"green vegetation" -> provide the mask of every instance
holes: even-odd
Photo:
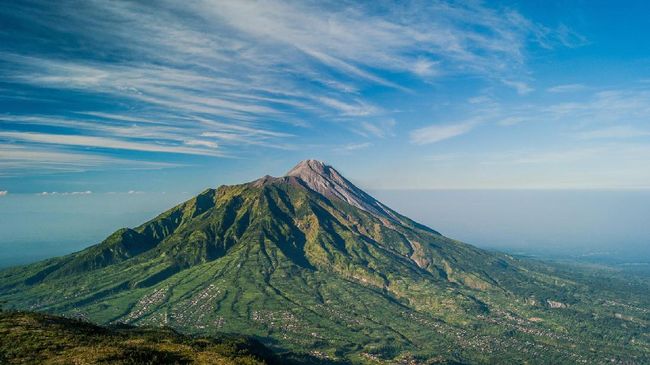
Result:
[[[0,364],[22,364],[27,363],[50,364],[91,364],[100,363],[123,364],[240,364],[245,365],[287,363],[284,359],[278,357],[260,343],[252,339],[241,336],[220,336],[216,338],[194,338],[181,335],[170,329],[154,328],[138,328],[124,325],[110,328],[101,327],[77,320],[35,313],[19,312],[2,312],[0,318]]]
[[[211,189],[136,228],[119,230],[101,243],[78,253],[0,272],[0,300],[5,300],[9,308],[55,313],[110,325],[125,323],[140,326],[172,328],[183,333],[213,337],[224,332],[254,336],[277,352],[297,352],[326,361],[350,361],[356,363],[587,363],[641,364],[650,362],[650,300],[648,283],[570,269],[485,251],[445,237],[390,210],[378,215],[308,188],[300,178],[294,177],[265,178],[252,183]]]

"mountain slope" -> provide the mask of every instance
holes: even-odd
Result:
[[[35,313],[17,312],[0,312],[0,364],[67,364],[71,363],[86,364],[225,364],[239,364],[243,365],[264,364],[299,364],[303,362],[298,359],[277,356],[256,340],[240,336],[221,335],[214,338],[197,338],[181,335],[169,329],[147,328],[140,328],[129,326],[100,327],[83,321]]]
[[[632,311],[635,320],[612,332],[628,341],[610,344],[601,339],[602,328],[612,316],[594,311],[586,286],[541,265],[524,262],[503,254],[491,253],[448,238],[391,210],[349,182],[331,167],[317,161],[303,161],[282,178],[266,176],[250,183],[209,189],[136,228],[118,230],[101,243],[75,254],[0,272],[0,297],[13,307],[79,316],[103,323],[127,323],[139,325],[165,325],[189,333],[210,334],[222,331],[261,336],[269,345],[282,350],[309,350],[313,355],[358,361],[393,360],[491,362],[496,361],[535,362],[535,352],[541,350],[557,362],[600,359],[613,354],[629,362],[648,355],[648,337],[629,335],[647,328],[647,313]],[[585,320],[593,326],[575,331]]]

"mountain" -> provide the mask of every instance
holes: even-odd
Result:
[[[0,298],[11,308],[48,312],[91,320],[103,324],[125,323],[141,326],[168,326],[184,333],[208,335],[224,332],[254,336],[277,351],[302,351],[323,359],[361,363],[393,362],[418,363],[599,363],[646,363],[650,360],[649,303],[644,284],[633,284],[580,275],[557,267],[487,251],[453,240],[388,208],[344,178],[337,170],[317,160],[304,160],[282,177],[266,176],[252,182],[209,189],[137,227],[118,230],[102,242],[74,254],[0,272]]]

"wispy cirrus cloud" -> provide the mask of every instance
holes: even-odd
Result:
[[[369,70],[388,70],[430,76],[437,74],[431,71],[433,65],[438,65],[447,72],[460,71],[487,72],[501,70],[506,62],[523,63],[525,43],[531,40],[549,45],[561,41],[559,32],[529,21],[515,11],[507,10],[497,11],[476,3],[464,5],[443,1],[434,1],[423,6],[414,3],[400,7],[372,7],[361,4],[343,7],[325,3],[268,1],[261,3],[251,3],[236,1],[221,1],[218,7],[209,1],[193,3],[195,10],[206,19],[219,19],[242,34],[255,39],[263,44],[273,46],[283,45],[304,55],[341,73],[354,75],[373,82],[390,86],[390,82]],[[487,32],[478,31],[479,26]]]
[[[47,191],[39,193],[36,195],[45,196],[54,196],[59,195],[64,196],[73,195],[91,195],[93,192],[89,190],[85,190],[87,191],[81,191],[61,192],[54,191],[50,192],[47,192]]]
[[[205,147],[209,148],[214,149],[218,148],[218,144],[216,142],[205,140],[193,139],[188,140],[184,141],[184,144],[190,146],[196,146]]]
[[[396,121],[393,119],[386,119],[388,120],[370,121],[362,121],[354,130],[356,133],[366,137],[379,138],[385,138],[389,136],[393,135],[393,130],[396,125]]]
[[[421,128],[412,131],[410,135],[411,142],[417,144],[429,144],[438,142],[465,134],[469,132],[477,126],[481,122],[478,120],[470,120],[457,123],[449,124],[436,124]]]
[[[554,86],[547,89],[546,91],[552,93],[566,93],[582,91],[587,89],[587,87],[586,86],[582,84],[578,84],[574,83],[575,84],[563,84]]]
[[[364,142],[362,143],[354,143],[348,144],[342,147],[343,150],[346,151],[353,151],[367,148],[371,146],[373,144],[369,142]]]
[[[535,90],[527,83],[523,81],[503,80],[502,79],[503,84],[514,89],[517,93],[521,95],[525,95],[530,93]]]
[[[153,144],[114,138],[90,136],[62,134],[54,134],[27,132],[0,132],[0,137],[8,140],[72,146],[80,146],[96,148],[119,149],[138,151],[153,152],[174,153],[204,155],[220,155],[217,151],[212,152],[208,150],[189,147],[165,145],[157,145]]]
[[[636,89],[613,89],[597,91],[588,95],[588,99],[583,97],[574,101],[569,101],[552,104],[544,108],[544,112],[555,118],[561,118],[569,116],[575,121],[581,122],[587,124],[602,123],[606,122],[613,123],[619,123],[626,120],[640,120],[645,119],[650,111],[650,89],[642,88]]]
[[[458,153],[454,163],[458,166],[471,166],[471,171],[478,171],[493,180],[496,175],[509,176],[508,181],[504,180],[496,184],[503,187],[554,188],[647,188],[650,176],[646,167],[650,157],[650,131],[647,127],[650,113],[650,89],[635,86],[596,90],[589,89],[575,95],[567,93],[560,97],[525,103],[503,104],[488,96],[473,97],[466,112],[467,121],[449,124],[439,124],[411,131],[411,142],[418,144],[431,144],[471,132],[478,125],[488,128],[499,124],[502,128],[492,130],[481,142],[489,146],[487,150],[479,153],[465,152]],[[469,179],[473,179],[463,171],[453,171]],[[494,139],[492,133],[500,133],[499,137]],[[510,145],[501,145],[501,141],[508,141]],[[487,187],[493,184],[492,180],[487,182]],[[435,151],[436,146],[426,147]]]
[[[623,125],[621,126],[615,126],[599,129],[586,131],[578,133],[578,137],[585,139],[622,139],[629,138],[646,137],[650,136],[650,130],[646,129],[643,129],[627,125]]]
[[[0,75],[7,83],[41,90],[33,95],[6,94],[5,98],[20,97],[36,102],[45,95],[66,106],[66,113],[4,115],[2,142],[18,141],[25,148],[43,149],[43,145],[98,148],[220,157],[236,155],[247,146],[295,150],[300,135],[312,135],[325,124],[349,122],[343,126],[370,139],[390,137],[395,121],[390,110],[376,104],[366,91],[381,89],[410,95],[414,83],[428,83],[447,76],[468,75],[497,83],[506,82],[523,95],[533,90],[521,77],[526,67],[526,50],[532,43],[543,47],[574,46],[579,37],[566,28],[552,28],[533,22],[512,9],[491,7],[479,2],[461,3],[450,1],[414,2],[398,6],[370,3],[332,3],[272,0],[256,2],[197,0],[180,4],[176,2],[74,2],[12,3],[0,9],[0,17],[11,23],[34,25],[5,39],[16,46],[0,48]],[[361,119],[373,116],[380,120],[392,120],[392,124]],[[436,132],[440,135],[458,133],[452,128]],[[435,130],[429,130],[429,141],[436,141]],[[28,134],[20,127],[35,126]]]
[[[603,90],[597,90],[572,96],[563,96],[560,101],[554,100],[550,101],[509,104],[502,104],[490,98],[484,97],[472,98],[472,107],[467,114],[471,117],[479,117],[487,123],[492,123],[507,127],[528,123],[561,123],[564,129],[573,131],[575,136],[585,139],[612,137],[617,138],[639,137],[644,135],[646,130],[640,126],[646,126],[650,109],[650,88],[615,88]]]
[[[82,151],[70,151],[61,146],[49,145],[28,146],[15,144],[0,144],[0,177],[8,177],[21,176],[27,170],[36,175],[45,175],[55,173],[71,173],[95,170],[147,170],[177,167],[182,165],[174,163],[125,159]]]
[[[372,115],[377,113],[379,109],[376,107],[367,104],[359,100],[356,100],[352,103],[343,101],[328,97],[319,97],[320,102],[327,106],[340,112],[344,116],[351,116],[355,117]]]

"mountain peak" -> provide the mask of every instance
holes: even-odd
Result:
[[[337,170],[321,161],[309,159],[300,162],[285,175],[295,177],[303,181],[309,188],[329,198],[336,198],[344,201],[356,207],[382,217],[390,219],[395,219],[394,213],[389,209],[365,192],[357,187],[340,174]]]
[[[312,159],[308,159],[300,162],[285,175],[299,178],[306,183],[311,188],[321,193],[326,193],[326,188],[339,185],[346,187],[352,186],[341,174],[332,167],[324,163],[324,162]]]
[[[289,171],[286,175],[287,176],[303,177],[315,173],[320,174],[324,174],[327,168],[332,168],[323,162],[318,160],[312,159],[308,159],[300,162]]]

